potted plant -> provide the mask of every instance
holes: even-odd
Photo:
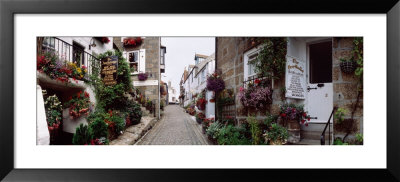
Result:
[[[354,72],[357,67],[357,63],[352,59],[345,59],[341,58],[340,61],[340,67],[342,72],[347,73],[349,74]]]
[[[265,141],[266,144],[275,145],[283,145],[287,143],[288,137],[289,136],[288,131],[285,127],[280,126],[275,123],[272,123],[270,128],[263,134]]]
[[[46,119],[47,123],[50,134],[50,140],[51,144],[55,143],[57,139],[62,119],[62,107],[61,103],[56,95],[52,95],[54,96],[48,96],[45,100],[44,105],[45,103]],[[48,93],[44,90],[43,93],[45,95]]]
[[[300,132],[301,124],[307,126],[308,126],[308,121],[310,120],[310,116],[304,111],[303,105],[287,104],[282,104],[280,108],[280,116],[284,122],[284,123],[288,129],[289,136],[288,138],[288,142],[293,143],[298,143],[300,140]]]
[[[199,110],[205,110],[206,105],[207,101],[207,100],[203,98],[199,98],[197,101],[197,103],[196,103]]]
[[[139,81],[143,81],[147,80],[148,77],[147,73],[139,73],[138,76]]]

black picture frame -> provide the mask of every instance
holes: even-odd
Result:
[[[400,4],[398,0],[378,1],[356,0],[339,0],[333,1],[311,0],[298,1],[288,0],[273,0],[267,1],[251,0],[245,1],[231,0],[211,1],[213,0],[195,1],[173,0],[168,1],[152,0],[143,1],[137,0],[133,1],[117,0],[100,0],[95,2],[90,0],[74,0],[70,1],[60,0],[38,0],[10,1],[0,0],[0,99],[0,167],[0,179],[7,181],[150,181],[168,180],[173,181],[197,181],[234,180],[249,181],[257,179],[274,179],[282,181],[359,181],[363,180],[382,181],[400,181],[400,127],[398,114],[400,101],[399,93],[400,63],[399,31],[400,27]],[[387,169],[230,169],[205,169],[201,170],[187,169],[124,169],[115,170],[107,169],[98,170],[86,169],[63,169],[59,170],[45,169],[14,169],[14,67],[14,14],[35,14],[37,13],[61,13],[65,14],[112,13],[230,13],[318,13],[344,13],[379,13],[387,15],[387,99],[387,121]],[[383,117],[381,122],[386,122]]]

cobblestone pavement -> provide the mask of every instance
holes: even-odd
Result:
[[[192,119],[190,115],[184,112],[183,108],[177,105],[168,105],[165,109],[163,118],[136,144],[141,145],[205,145],[210,144],[206,136],[202,133],[202,129],[200,124],[198,124]]]

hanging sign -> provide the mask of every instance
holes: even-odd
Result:
[[[286,81],[285,79],[286,92],[285,96],[289,98],[301,99],[305,99],[306,83],[306,67],[304,62],[300,60],[290,56],[286,56],[286,76],[285,74]]]
[[[114,85],[118,82],[116,81],[117,77],[118,60],[118,56],[108,56],[110,57],[103,58],[101,61],[101,76],[103,80],[103,82],[106,86],[110,85]]]

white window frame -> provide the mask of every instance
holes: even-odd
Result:
[[[128,51],[125,53],[125,57],[130,67],[132,64],[135,64],[133,63],[131,63],[129,59],[129,54],[131,53],[135,53],[136,51],[137,55],[137,63],[136,61],[137,65],[137,70],[135,72],[131,72],[131,75],[135,75],[139,73],[140,56],[140,50],[136,50],[132,51]]]
[[[248,63],[250,58],[250,57],[254,55],[259,53],[260,49],[259,51],[260,46],[257,47],[249,50],[244,53],[244,81],[247,81],[251,76],[255,76],[257,74],[254,70],[254,74],[251,75],[250,76],[248,71],[249,67]]]

